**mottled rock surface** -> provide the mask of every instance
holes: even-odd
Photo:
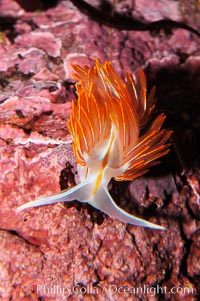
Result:
[[[199,243],[200,227],[199,187],[200,175],[199,159],[200,123],[199,115],[200,103],[200,37],[188,30],[165,27],[151,31],[122,30],[114,29],[101,24],[91,16],[87,16],[69,1],[50,1],[0,0],[0,223],[0,300],[7,300],[145,300],[197,300],[200,289],[200,247]],[[167,227],[167,231],[159,231],[126,225],[111,218],[86,205],[75,202],[66,205],[58,204],[31,209],[16,214],[15,208],[28,201],[57,192],[74,184],[76,180],[76,164],[66,123],[69,119],[71,108],[71,101],[75,96],[72,63],[92,65],[95,57],[103,61],[112,59],[114,68],[122,75],[127,70],[133,72],[142,65],[147,75],[149,88],[156,84],[158,101],[156,113],[163,111],[168,115],[165,126],[174,130],[171,153],[163,158],[161,164],[151,170],[148,174],[129,183],[111,183],[112,194],[117,203],[128,211]],[[115,12],[128,18],[136,18],[141,22],[151,22],[166,19],[184,23],[200,32],[200,2],[192,0],[178,1],[170,0],[156,1],[140,0],[132,1],[116,1]],[[100,10],[102,16],[113,15],[112,8],[107,1],[87,1]]]

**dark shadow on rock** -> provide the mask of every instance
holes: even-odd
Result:
[[[153,65],[147,68],[147,77],[149,79],[149,86],[156,85],[157,107],[156,114],[163,112],[165,113],[167,117],[165,122],[164,127],[172,129],[174,132],[171,141],[172,144],[171,151],[167,156],[162,158],[162,164],[152,169],[153,173],[158,173],[174,171],[177,172],[186,171],[193,168],[198,164],[200,147],[200,120],[199,116],[200,108],[200,101],[199,97],[200,93],[200,62],[195,62],[193,63],[188,61],[184,65],[165,67],[166,68],[156,66],[156,71]]]
[[[38,10],[45,10],[49,8],[55,7],[58,4],[59,0],[37,0],[33,1],[21,0],[15,0],[24,10],[28,12],[32,12]]]

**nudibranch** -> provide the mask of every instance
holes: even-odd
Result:
[[[92,69],[86,66],[82,67],[77,65],[73,65],[75,72],[74,78],[77,80],[76,86],[78,97],[77,101],[72,101],[72,111],[68,125],[69,130],[72,138],[73,147],[78,164],[77,167],[80,178],[80,184],[68,190],[66,190],[54,195],[29,202],[17,208],[17,211],[32,207],[56,203],[56,202],[77,200],[88,203],[112,217],[117,219],[125,223],[158,229],[165,229],[165,228],[142,219],[128,213],[116,205],[108,190],[108,184],[112,178],[118,181],[129,181],[134,179],[147,172],[150,168],[158,163],[157,159],[168,153],[169,149],[169,144],[167,142],[171,134],[171,130],[161,129],[163,123],[165,119],[165,115],[161,114],[149,124],[152,112],[155,106],[155,88],[153,88],[147,97],[146,77],[144,72],[141,68],[134,77],[127,71],[125,79],[117,75],[112,66],[111,62],[106,62],[102,65],[97,59]]]

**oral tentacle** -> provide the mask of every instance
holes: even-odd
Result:
[[[93,198],[92,202],[88,202],[89,204],[105,213],[111,217],[116,219],[122,222],[131,224],[133,225],[146,227],[161,230],[166,230],[166,228],[162,226],[149,222],[143,219],[137,217],[128,213],[116,205],[116,204],[112,198],[108,191],[107,186],[105,186],[101,185],[96,193],[95,197]]]
[[[54,194],[48,197],[40,198],[30,202],[24,204],[16,208],[16,212],[19,212],[23,210],[28,208],[35,207],[52,204],[59,202],[69,202],[74,200],[78,200],[82,202],[87,202],[88,199],[90,199],[90,191],[92,190],[93,186],[92,181],[93,183],[93,179],[89,179],[85,181],[70,189],[62,191],[59,193]]]

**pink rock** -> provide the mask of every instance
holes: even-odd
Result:
[[[198,248],[199,218],[198,207],[199,185],[199,101],[200,85],[199,38],[183,29],[172,30],[168,35],[162,30],[155,32],[122,31],[99,24],[82,13],[69,1],[59,1],[55,7],[43,10],[29,12],[13,0],[0,0],[0,16],[5,23],[0,37],[0,226],[2,230],[0,234],[0,295],[3,300],[106,300],[158,300],[160,295],[152,296],[143,292],[145,285],[153,288],[157,285],[168,288],[177,287],[191,287],[191,291],[185,294],[181,291],[173,296],[174,300],[194,300],[199,288],[199,253]],[[156,112],[165,111],[167,117],[165,126],[174,129],[171,153],[163,159],[159,167],[153,169],[147,174],[131,183],[111,183],[110,187],[117,203],[126,210],[155,222],[161,222],[167,226],[167,231],[158,231],[125,225],[101,213],[85,204],[81,204],[75,201],[70,204],[57,204],[30,209],[19,213],[15,213],[15,207],[41,196],[46,196],[72,186],[78,179],[76,172],[76,163],[67,126],[71,110],[71,100],[75,98],[72,64],[92,66],[96,57],[103,61],[112,59],[113,65],[117,72],[122,75],[128,70],[132,72],[143,66],[148,77],[148,89],[156,83],[158,100]],[[200,30],[199,15],[200,10],[197,1],[184,1],[180,3],[172,0],[154,1],[140,0],[132,1],[116,1],[116,11],[146,22],[167,18],[186,23]],[[86,1],[98,8],[101,1]],[[135,294],[129,290],[138,287],[143,289]],[[168,294],[162,296],[165,301],[172,297]]]

